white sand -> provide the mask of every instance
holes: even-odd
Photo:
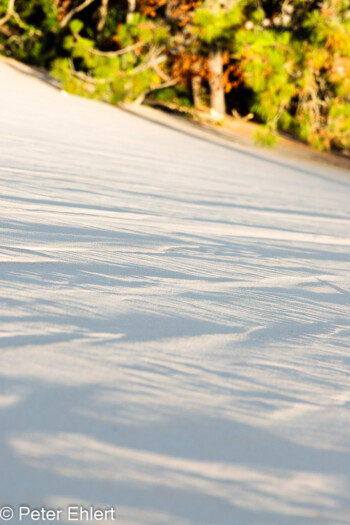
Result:
[[[350,523],[350,359],[349,346],[350,174],[335,168],[285,162],[271,154],[268,161],[259,152],[193,137],[99,103],[62,95],[52,87],[5,62],[0,62],[1,140],[0,356],[0,452],[1,504],[61,507],[71,504],[117,506],[119,525],[338,525]]]

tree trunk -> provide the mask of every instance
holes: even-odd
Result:
[[[200,75],[193,75],[191,79],[192,94],[193,98],[194,106],[197,109],[201,109],[202,105],[200,93],[202,82]]]
[[[209,56],[209,80],[211,103],[211,109],[217,113],[221,115],[225,115],[226,111],[225,96],[223,81],[223,69],[222,50],[217,50],[211,52]]]
[[[128,5],[127,22],[130,23],[131,23],[136,9],[136,0],[128,0]]]
[[[100,9],[99,14],[99,19],[98,23],[97,28],[98,33],[100,33],[103,29],[105,25],[108,14],[108,8],[109,0],[102,0]]]

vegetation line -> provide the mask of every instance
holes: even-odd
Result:
[[[208,109],[218,122],[228,114],[241,116],[248,115],[261,124],[255,138],[264,145],[276,143],[279,131],[287,132],[307,142],[317,149],[345,151],[350,149],[350,7],[347,0],[215,0],[0,0],[0,51],[9,56],[50,69],[55,77],[61,81],[66,91],[114,103],[125,102],[161,101],[196,110]]]

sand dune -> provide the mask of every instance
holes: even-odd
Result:
[[[0,330],[1,504],[59,507],[75,504],[117,507],[118,525],[341,525],[350,524],[350,378],[349,374],[350,224],[350,174],[337,168],[289,161],[255,150],[187,134],[99,103],[68,96],[6,60],[0,63],[1,128],[0,207],[1,240],[0,257]]]

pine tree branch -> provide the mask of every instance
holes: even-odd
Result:
[[[63,28],[67,25],[73,16],[87,7],[95,1],[96,0],[85,0],[83,3],[78,6],[74,8],[65,15],[60,22],[60,27]]]
[[[15,0],[9,0],[6,13],[0,20],[0,27],[7,23],[9,20],[14,19],[17,24],[21,29],[25,30],[29,30],[30,34],[42,35],[42,31],[32,26],[25,23],[15,9]],[[4,34],[4,31],[0,31]]]
[[[179,83],[179,79],[170,79],[169,81],[153,86],[151,86],[148,88],[142,93],[139,96],[134,102],[135,105],[141,105],[144,101],[147,95],[154,91],[162,89],[169,87],[171,87]]]
[[[102,51],[97,49],[91,48],[89,50],[90,53],[98,56],[109,57],[115,57],[120,56],[126,53],[137,49],[146,45],[144,42],[138,42],[136,43],[116,51]]]
[[[10,20],[13,15],[15,11],[15,0],[9,0],[8,3],[6,14],[0,19],[0,26],[4,25],[4,24]]]

